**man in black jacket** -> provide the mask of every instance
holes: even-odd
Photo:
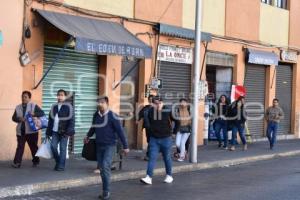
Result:
[[[57,93],[57,97],[58,103],[54,104],[51,109],[49,115],[49,120],[48,127],[46,133],[47,137],[52,136],[51,147],[56,164],[54,170],[59,171],[64,171],[66,158],[67,146],[69,137],[75,135],[75,120],[73,106],[69,103],[65,102],[67,94],[65,90],[60,89]],[[60,145],[60,152],[58,152],[58,145]]]
[[[147,176],[141,179],[141,182],[147,184],[152,185],[152,180],[153,172],[155,165],[159,152],[161,152],[163,156],[164,161],[166,170],[166,177],[164,181],[166,183],[173,183],[172,170],[171,148],[172,146],[172,121],[175,121],[172,114],[172,110],[164,106],[162,98],[158,96],[153,98],[153,106],[150,110],[148,116],[149,117],[150,131],[149,154],[149,158],[147,172]]]

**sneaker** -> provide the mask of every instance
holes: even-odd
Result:
[[[95,169],[94,172],[96,174],[100,174],[100,169]]]
[[[247,144],[243,145],[243,150],[246,151],[247,149]]]
[[[228,147],[227,146],[223,146],[224,151],[225,150],[228,150]]]
[[[168,174],[164,180],[165,183],[172,183],[174,179],[173,178],[173,177],[169,175]]]
[[[235,146],[231,146],[230,151],[235,151]]]
[[[221,148],[222,147],[222,143],[219,143],[218,146],[218,148]]]
[[[183,157],[179,157],[181,158],[177,159],[178,162],[184,162],[185,158]]]
[[[152,178],[151,177],[147,175],[145,178],[140,179],[141,182],[148,185],[152,185]]]
[[[104,200],[109,200],[110,198],[110,192],[104,192],[103,195],[99,195],[99,197],[97,198]]]

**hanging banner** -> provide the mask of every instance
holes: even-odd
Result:
[[[286,62],[290,62],[297,63],[298,57],[298,56],[297,52],[296,52],[281,50],[281,55],[280,53],[281,57],[281,60]]]
[[[244,86],[238,85],[232,85],[231,96],[231,102],[233,102],[237,100],[240,96],[245,96],[246,94],[246,88]]]
[[[157,60],[171,62],[177,63],[192,64],[193,62],[193,49],[191,48],[182,47],[172,46],[160,44],[158,47],[157,58]]]

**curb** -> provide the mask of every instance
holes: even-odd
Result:
[[[0,198],[11,197],[16,196],[29,195],[42,192],[46,192],[58,190],[67,189],[84,186],[100,184],[101,180],[99,176],[95,176],[77,179],[72,179],[59,181],[55,181],[40,183],[17,186],[8,187],[0,188]],[[268,160],[276,158],[293,156],[300,155],[300,150],[296,150],[298,151],[293,151],[281,153],[277,153],[268,155],[254,156],[243,158],[228,160],[203,163],[190,164],[182,166],[173,167],[173,173],[190,172],[208,169],[229,167],[238,165],[260,161]],[[140,171],[126,172],[118,174],[112,174],[111,179],[112,183],[113,182],[128,180],[137,179],[145,175],[145,170],[138,170]],[[160,168],[155,170],[155,175],[165,175],[165,168]]]

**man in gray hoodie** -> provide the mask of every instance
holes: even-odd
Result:
[[[279,105],[279,100],[277,99],[273,99],[273,106],[272,106],[267,109],[265,118],[266,118],[268,124],[267,129],[267,136],[270,143],[270,149],[272,150],[276,141],[277,132],[280,120],[282,120],[284,116],[284,115],[283,111]]]

